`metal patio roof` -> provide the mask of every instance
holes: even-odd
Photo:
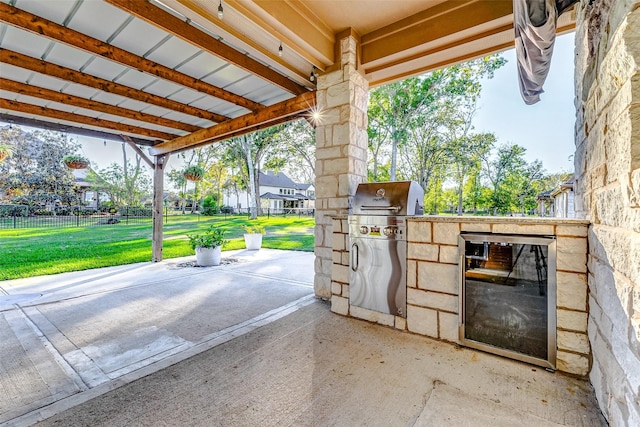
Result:
[[[304,116],[315,104],[315,80],[309,79],[312,69],[316,74],[335,69],[337,40],[349,33],[362,41],[359,56],[362,71],[372,86],[505,49],[513,44],[512,0],[278,0],[54,0],[0,0],[0,121],[116,139],[126,136],[139,145],[153,145],[152,155],[180,151]],[[575,21],[568,12],[559,21],[559,32],[572,29]],[[223,20],[216,15],[219,5],[224,8]]]

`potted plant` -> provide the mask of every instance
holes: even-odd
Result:
[[[183,174],[184,178],[191,181],[199,181],[204,177],[205,171],[201,166],[196,165],[192,165],[183,170]]]
[[[87,168],[89,164],[89,160],[81,155],[73,154],[75,155],[68,155],[63,157],[62,160],[65,165],[71,169],[83,169]]]
[[[210,225],[208,229],[203,232],[189,235],[186,235],[189,239],[191,247],[195,250],[197,266],[216,266],[221,264],[221,249],[227,242],[224,238],[225,230],[221,228]]]
[[[0,143],[0,162],[1,162],[6,158],[12,154],[12,150],[10,146],[6,144]]]
[[[264,226],[260,225],[246,225],[242,227],[246,230],[244,236],[246,248],[248,250],[258,250],[261,248],[262,240],[262,236],[266,234],[266,230]]]

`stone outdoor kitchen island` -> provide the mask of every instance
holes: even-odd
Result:
[[[407,318],[377,312],[349,305],[349,252],[350,246],[346,217],[336,217],[333,222],[333,243],[332,312],[363,319],[406,331],[453,343],[459,343],[459,297],[460,293],[459,236],[463,233],[482,233],[500,235],[543,236],[555,236],[557,249],[556,294],[549,297],[555,299],[557,327],[555,332],[557,345],[556,370],[583,376],[589,372],[591,360],[589,340],[587,334],[587,238],[588,222],[583,220],[480,217],[411,217],[407,219]]]

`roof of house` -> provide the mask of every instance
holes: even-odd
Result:
[[[275,173],[272,171],[267,171],[265,172],[260,172],[260,176],[259,181],[261,186],[266,186],[297,189],[297,184],[292,180],[288,176],[281,172]]]

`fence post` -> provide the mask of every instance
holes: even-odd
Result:
[[[79,207],[76,211],[76,227],[79,227],[79,222],[80,212]]]
[[[14,229],[17,228],[17,210],[16,206],[14,206],[13,213],[13,219]]]

